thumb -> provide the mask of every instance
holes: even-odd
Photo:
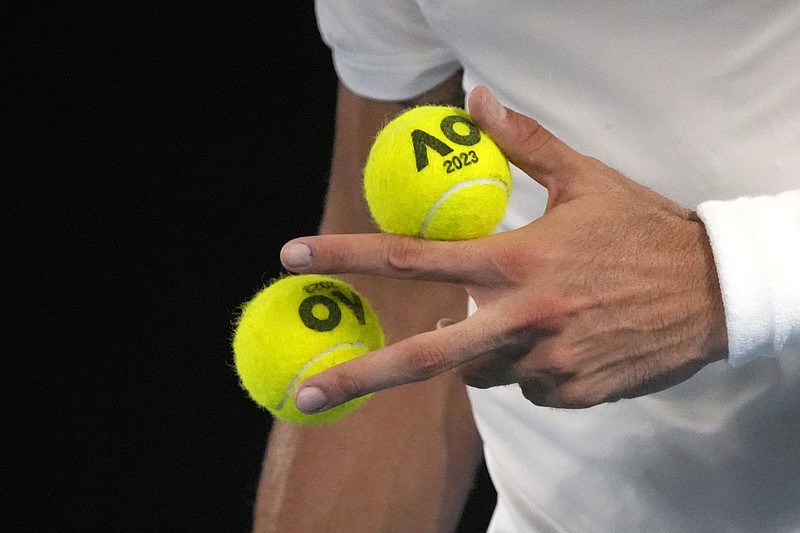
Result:
[[[511,162],[539,183],[547,188],[552,202],[555,197],[563,198],[564,194],[571,186],[576,176],[581,175],[576,169],[588,159],[567,145],[533,119],[503,106],[486,87],[478,86],[470,93],[468,102],[469,111],[476,125],[491,136]]]

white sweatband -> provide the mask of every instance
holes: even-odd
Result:
[[[800,346],[800,190],[767,197],[741,198],[730,201],[711,201],[703,203],[697,209],[698,215],[705,225],[711,244],[719,278],[728,332],[729,352],[728,361],[733,366],[740,366],[762,356],[774,357],[785,349]]]

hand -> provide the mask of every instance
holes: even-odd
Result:
[[[282,252],[283,265],[296,272],[354,273],[445,282],[463,286],[477,303],[477,312],[465,320],[402,341],[307,379],[295,395],[299,409],[311,412],[327,409],[356,397],[451,371],[461,372],[465,383],[482,388],[518,382],[525,397],[538,405],[578,408],[656,392],[685,380],[708,363],[726,357],[727,337],[716,271],[704,227],[693,213],[627,178],[598,161],[577,153],[533,120],[500,105],[487,89],[479,87],[470,94],[470,109],[474,121],[494,138],[512,162],[549,190],[546,214],[524,228],[470,241],[438,242],[381,234],[305,237],[289,242]]]

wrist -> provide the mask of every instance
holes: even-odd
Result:
[[[704,358],[710,362],[726,358],[729,352],[728,341],[728,334],[725,314],[719,279],[719,275],[717,271],[713,252],[706,227],[696,212],[692,212],[690,219],[698,224],[698,241],[703,261],[705,274],[705,302],[708,312],[708,321],[709,327],[705,344],[703,348]]]

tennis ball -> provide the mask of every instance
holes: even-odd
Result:
[[[381,129],[372,145],[364,171],[364,194],[371,214],[378,227],[385,232],[438,240],[455,240],[475,238],[490,234],[504,216],[511,188],[511,176],[508,161],[493,140],[476,126],[465,111],[457,107],[426,105],[405,111]]]
[[[242,386],[253,400],[281,420],[305,424],[329,422],[339,419],[361,405],[367,397],[356,399],[325,412],[308,415],[299,411],[294,402],[295,389],[302,380],[335,365],[355,358],[385,345],[384,336],[376,314],[365,298],[358,294],[352,286],[338,279],[319,275],[296,275],[281,278],[260,291],[249,302],[245,303],[235,328],[233,340],[234,363]]]

